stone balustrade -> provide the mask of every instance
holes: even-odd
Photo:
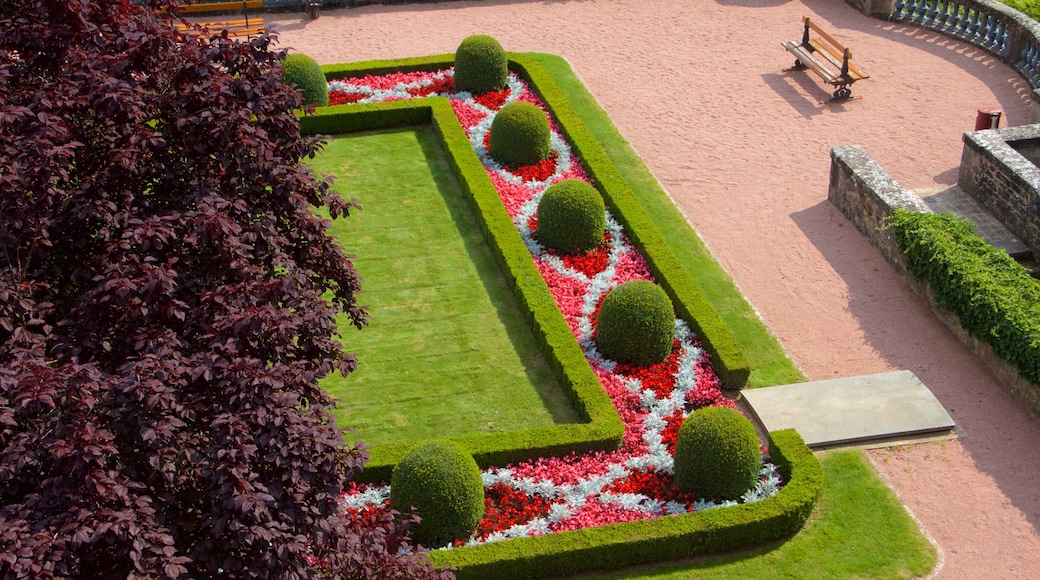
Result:
[[[904,23],[934,31],[980,48],[997,57],[1017,71],[1030,85],[1032,92],[1032,123],[1040,122],[1040,24],[1018,11],[998,2],[989,0],[845,0],[852,6],[867,16]]]

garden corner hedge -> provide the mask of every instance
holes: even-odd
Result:
[[[447,100],[443,96],[384,103],[326,107],[300,119],[307,134],[331,134],[431,124],[442,140],[454,173],[480,221],[486,239],[513,288],[546,355],[576,407],[589,422],[506,433],[460,437],[453,440],[472,453],[480,466],[499,465],[535,457],[618,447],[624,426],[568,327]],[[818,461],[795,430],[771,432],[769,444],[772,462],[778,466],[786,486],[775,496],[754,503],[673,516],[431,552],[435,565],[455,567],[457,578],[535,578],[669,560],[744,548],[795,534],[807,520],[823,487],[823,471]],[[509,68],[527,80],[547,106],[612,211],[649,264],[655,278],[672,300],[678,314],[698,335],[723,383],[732,390],[744,386],[750,366],[725,326],[668,249],[639,202],[548,75],[533,59],[509,52]],[[394,72],[431,71],[451,67],[453,55],[323,66],[328,80]],[[365,481],[388,480],[392,467],[409,446],[375,446],[362,475]]]
[[[779,467],[787,484],[777,495],[754,503],[571,531],[431,552],[430,557],[437,566],[457,567],[456,576],[459,580],[495,578],[501,580],[514,580],[562,576],[597,570],[616,569],[627,566],[680,559],[741,549],[790,536],[801,528],[811,513],[823,486],[823,468],[795,430],[783,430],[770,433],[771,459]]]

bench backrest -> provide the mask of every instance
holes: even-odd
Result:
[[[861,78],[869,78],[867,74],[862,71],[851,62],[852,56],[851,50],[845,47],[839,42],[813,22],[810,17],[806,16],[803,20],[805,24],[802,42],[803,46],[811,46],[815,49],[821,49],[826,51],[842,62],[843,68],[847,66],[848,70],[842,70],[842,73],[846,75],[851,72]],[[817,39],[810,40],[810,29],[814,32]]]

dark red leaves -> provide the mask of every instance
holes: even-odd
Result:
[[[334,368],[348,373],[357,364],[336,340],[334,317],[340,309],[359,327],[367,316],[356,300],[360,277],[312,209],[324,204],[337,216],[353,207],[301,165],[321,143],[299,133],[299,94],[281,83],[280,54],[269,52],[267,36],[244,42],[177,35],[169,20],[132,1],[32,0],[12,3],[0,18],[0,277],[0,577],[76,576],[91,573],[108,577],[249,577],[302,577],[315,573],[314,561],[330,576],[361,567],[389,577],[434,577],[417,558],[400,556],[404,527],[391,518],[345,520],[333,500],[367,457],[361,449],[347,446],[329,413],[332,402],[315,382]]]

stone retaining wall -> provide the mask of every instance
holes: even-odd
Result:
[[[989,345],[970,335],[961,325],[957,315],[938,306],[932,290],[929,285],[913,277],[907,270],[905,259],[899,251],[893,234],[884,229],[887,219],[897,207],[913,211],[929,211],[919,198],[904,188],[858,146],[848,145],[834,148],[831,152],[832,157],[828,198],[882,254],[916,294],[922,297],[940,320],[983,361],[1007,388],[1025,402],[1035,416],[1040,417],[1040,385],[1033,384],[1021,377],[1016,367],[995,353]]]
[[[963,190],[985,208],[1009,230],[1029,247],[1036,256],[1040,258],[1040,169],[1019,150],[1040,151],[1040,125],[1025,125],[1001,129],[964,133],[964,145],[958,183]]]

